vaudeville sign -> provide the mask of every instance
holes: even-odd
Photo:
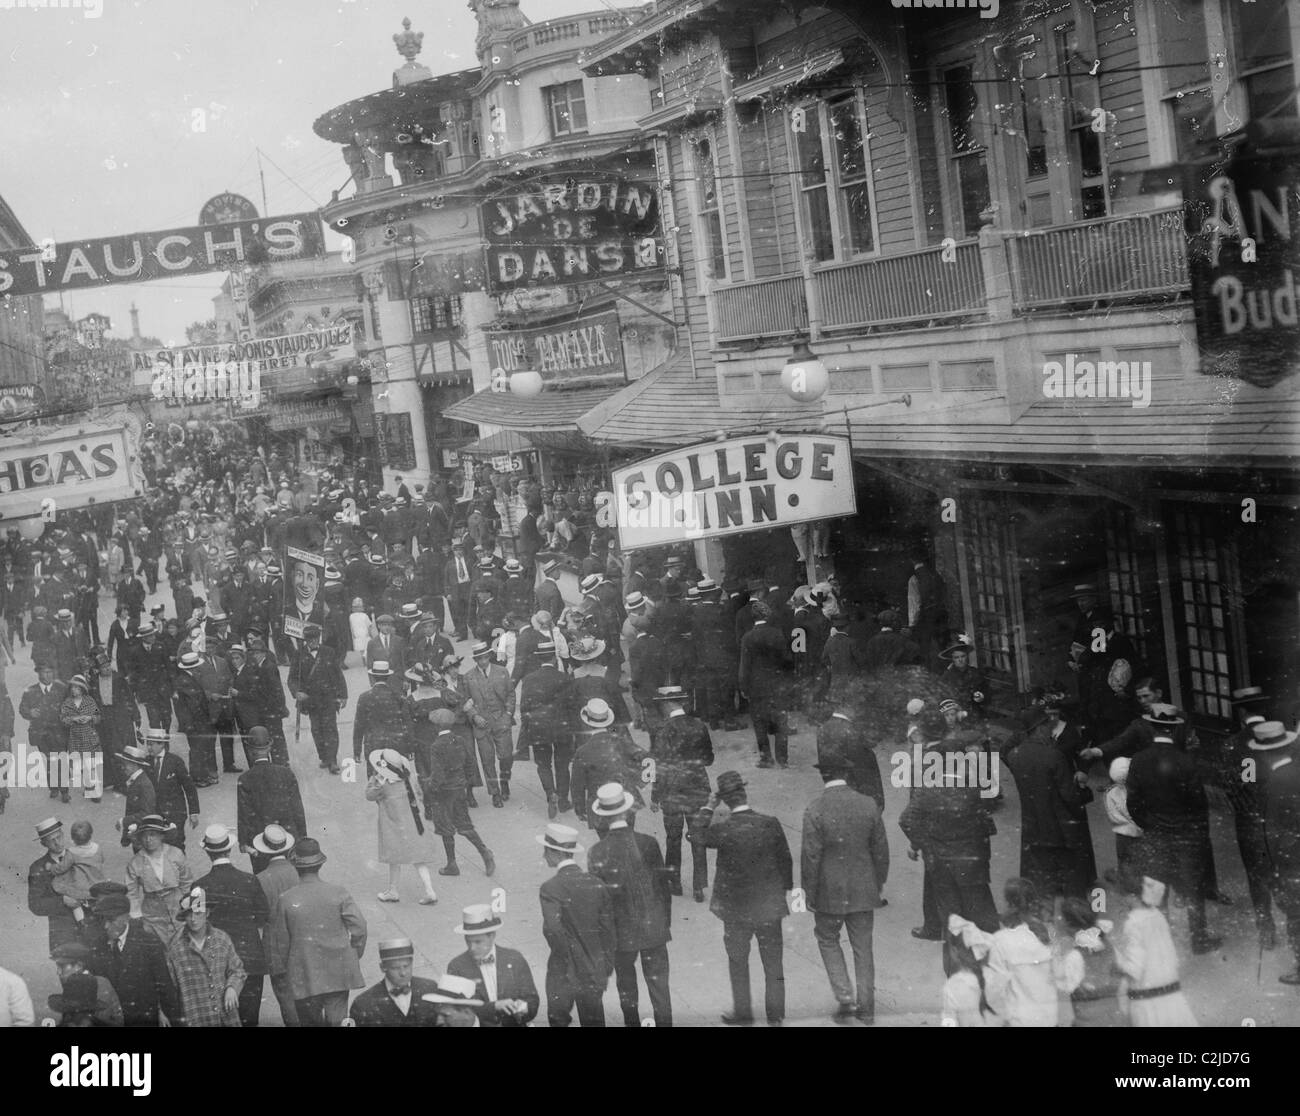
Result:
[[[688,540],[730,535],[856,513],[849,440],[842,437],[806,434],[737,437],[670,451],[613,471],[614,502],[622,548],[635,549]]]

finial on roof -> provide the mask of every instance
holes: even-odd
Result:
[[[411,32],[411,19],[407,17],[402,20],[403,32],[392,36],[394,42],[398,51],[408,63],[413,63],[422,48],[423,32]]]

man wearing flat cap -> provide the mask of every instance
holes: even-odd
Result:
[[[380,968],[384,976],[380,982],[355,996],[348,1015],[357,1027],[432,1027],[437,1025],[437,1011],[435,1005],[425,1002],[423,997],[438,990],[436,981],[413,975],[415,949],[409,938],[394,938],[378,942]]]
[[[489,1027],[526,1027],[537,1014],[540,1000],[530,968],[522,953],[495,943],[504,920],[488,904],[478,904],[464,908],[460,925],[453,932],[464,936],[467,950],[448,961],[447,974],[463,977],[476,982],[474,996],[484,1003],[477,1011],[482,1025]]]
[[[718,849],[710,910],[723,922],[723,941],[727,956],[734,1008],[720,1017],[725,1024],[745,1026],[753,1022],[749,963],[750,939],[756,939],[765,982],[765,1007],[768,1024],[780,1025],[785,1015],[782,921],[788,913],[788,898],[793,888],[792,858],[784,828],[777,818],[757,813],[749,805],[743,779],[733,770],[719,774],[716,792],[696,816],[695,824],[702,847]],[[725,817],[717,818],[715,808],[721,802],[729,811]]]
[[[149,930],[143,920],[129,918],[130,903],[124,892],[119,894],[107,894],[95,901],[94,914],[102,923],[106,938],[94,951],[91,963],[96,974],[108,979],[119,999],[125,1027],[148,1027],[169,1026],[179,1017],[179,1004],[166,957],[166,948],[156,934]]]
[[[247,977],[239,997],[238,1012],[242,1027],[257,1027],[267,966],[262,934],[268,924],[269,912],[265,894],[254,876],[235,867],[230,859],[234,849],[234,837],[224,825],[214,824],[206,827],[201,846],[212,864],[209,873],[194,884],[206,893],[211,924],[228,935],[243,965]]]
[[[553,822],[536,839],[543,847],[545,864],[556,873],[539,887],[544,937],[550,949],[546,974],[548,1022],[551,1027],[569,1027],[576,1004],[581,1027],[605,1027],[605,1018],[602,998],[612,971],[617,940],[611,893],[600,879],[582,870],[575,858],[582,850],[576,829]]]

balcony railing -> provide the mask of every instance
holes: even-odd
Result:
[[[1109,218],[1009,235],[1006,242],[1014,305],[1018,309],[1058,306],[1063,304],[1173,293],[1188,287],[1189,280],[1181,213],[1177,208]]]
[[[808,330],[808,319],[802,276],[794,275],[765,280],[731,284],[713,291],[715,320],[718,340],[725,341],[767,336],[776,336]]]
[[[814,275],[824,328],[861,327],[923,321],[985,312],[987,297],[978,241],[956,244],[951,261],[945,263],[943,247],[878,258],[820,269]]]

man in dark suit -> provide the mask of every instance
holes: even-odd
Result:
[[[211,871],[193,886],[204,888],[211,924],[228,935],[248,976],[239,994],[238,1011],[242,1027],[257,1027],[267,967],[262,934],[269,921],[269,909],[264,891],[255,877],[234,867],[229,859],[235,842],[224,825],[214,824],[206,828],[201,845],[211,861]]]
[[[539,896],[543,920],[543,934],[550,949],[546,975],[548,1022],[551,1027],[569,1027],[575,1003],[582,1027],[605,1027],[602,997],[612,970],[617,941],[613,908],[609,891],[599,879],[579,868],[574,857],[581,851],[576,830],[553,822],[536,839],[543,845],[545,862],[556,874],[541,884]]]
[[[166,653],[158,641],[157,627],[151,621],[140,626],[128,658],[127,676],[136,698],[145,706],[150,726],[169,731],[172,719],[171,694],[172,690],[171,669]]]
[[[607,820],[610,828],[589,854],[589,870],[609,888],[613,903],[616,935],[614,969],[625,1026],[640,1026],[639,999],[635,963],[639,955],[657,1027],[672,1027],[667,943],[671,940],[671,895],[669,875],[655,838],[634,831],[631,824],[634,798],[617,782],[601,786],[591,812]]]
[[[378,942],[380,968],[385,977],[382,981],[357,995],[350,1008],[349,1016],[357,1027],[432,1027],[437,1025],[437,1011],[434,1005],[423,1000],[424,995],[437,993],[437,982],[425,978],[413,976],[414,948],[409,938],[396,938]]]
[[[447,559],[444,569],[443,584],[454,626],[457,640],[468,638],[468,620],[474,573],[468,558],[464,541],[459,539],[453,544],[451,557]]]
[[[741,692],[747,696],[759,756],[758,767],[772,768],[773,760],[769,743],[769,731],[775,736],[776,764],[783,769],[788,765],[788,703],[794,660],[790,646],[781,629],[770,623],[771,610],[762,600],[750,604],[753,626],[741,639],[738,685]]]
[[[535,603],[536,611],[544,611],[550,614],[553,618],[561,615],[565,606],[562,594],[558,582],[558,577],[562,568],[558,561],[552,560],[543,565],[543,577],[535,592]]]
[[[465,907],[460,926],[453,929],[465,937],[467,950],[447,962],[446,973],[474,981],[477,985],[473,998],[483,1002],[482,1006],[475,1009],[484,1027],[525,1027],[537,1014],[540,1000],[529,965],[521,952],[494,944],[503,920],[487,904]]]
[[[488,643],[480,641],[471,649],[475,667],[461,678],[474,706],[470,714],[478,754],[493,806],[500,809],[509,796],[509,783],[513,767],[513,731],[516,695],[509,675],[502,666],[493,661],[492,648]]]
[[[1273,885],[1274,897],[1286,916],[1288,940],[1297,966],[1279,977],[1280,982],[1290,985],[1300,985],[1300,765],[1296,761],[1300,756],[1296,732],[1287,730],[1281,721],[1264,721],[1253,725],[1249,747],[1261,770],[1264,787],[1264,831],[1268,855],[1274,872]]]
[[[240,850],[249,854],[255,874],[265,868],[270,858],[254,849],[254,838],[272,824],[281,826],[295,838],[306,836],[305,813],[296,776],[288,766],[272,763],[270,756],[271,743],[269,733],[260,725],[251,730],[247,744],[250,760],[249,769],[241,774],[236,785],[237,834]]]
[[[248,660],[236,684],[236,701],[247,701],[242,717],[252,717],[251,723],[245,722],[247,729],[259,725],[268,730],[272,746],[271,756],[274,763],[287,766],[290,762],[288,744],[284,734],[283,721],[288,715],[286,697],[277,662],[268,652],[264,637],[258,632],[249,632],[247,636]]]
[[[57,859],[65,856],[65,840],[62,822],[56,818],[47,818],[36,826],[36,834],[45,851],[28,869],[28,909],[34,915],[48,920],[48,941],[51,952],[61,945],[78,940],[78,925],[74,913],[79,904],[75,898],[57,893],[52,885]]]
[[[51,754],[63,751],[65,747],[66,732],[60,717],[62,704],[68,690],[67,684],[55,677],[55,665],[52,660],[40,659],[36,664],[38,680],[24,690],[19,703],[18,713],[29,721],[29,742],[43,755],[48,773]],[[65,802],[71,800],[67,786],[60,788],[50,785],[49,798],[61,798]]]
[[[146,772],[151,765],[147,749],[134,745],[127,745],[119,759],[127,772],[124,785],[125,800],[123,817],[117,824],[121,832],[121,846],[132,848],[133,852],[138,850],[132,830],[145,816],[158,813],[154,786],[153,782]]]
[[[836,760],[844,765],[846,782],[851,789],[874,800],[880,812],[884,810],[884,794],[879,764],[868,740],[848,708],[840,707],[818,728],[817,741],[818,764],[825,764]]]
[[[353,753],[354,764],[361,764],[364,756],[383,748],[393,748],[405,756],[412,755],[414,750],[412,723],[405,703],[390,684],[395,672],[388,663],[378,660],[367,667],[371,688],[359,696],[354,714]]]
[[[863,670],[868,674],[875,674],[887,668],[916,665],[922,663],[922,651],[912,640],[901,632],[902,617],[896,610],[888,609],[878,614],[877,619],[881,629],[868,640],[863,650]]]
[[[321,627],[315,623],[304,626],[304,641],[293,656],[288,677],[288,686],[302,712],[306,711],[321,768],[333,774],[339,774],[338,753],[339,739],[337,723],[338,712],[347,704],[347,687],[337,650],[321,647]]]
[[[197,827],[200,810],[199,798],[195,784],[184,761],[169,751],[170,734],[167,730],[151,728],[146,733],[146,745],[149,755],[149,767],[145,770],[154,785],[157,812],[172,824],[164,836],[164,841],[185,851],[185,825],[188,819],[191,828]]]
[[[365,663],[368,669],[378,661],[387,662],[396,677],[400,677],[404,674],[406,666],[405,652],[407,643],[396,633],[396,625],[394,617],[387,613],[383,613],[377,619],[379,634],[368,642],[365,657]]]
[[[668,662],[665,647],[655,631],[654,620],[643,611],[631,614],[629,623],[634,634],[628,646],[628,662],[631,692],[637,707],[638,722],[652,735],[658,724],[658,712],[654,698],[658,688],[668,683]]]
[[[165,948],[157,935],[142,920],[129,918],[130,902],[124,894],[109,894],[95,901],[94,915],[102,921],[106,937],[97,947],[92,961],[93,971],[111,982],[121,1004],[124,1027],[159,1027],[164,1019],[170,1023],[179,1018],[179,1001],[167,964]]]
[[[694,682],[697,698],[696,709],[714,730],[725,727],[728,732],[740,728],[735,716],[735,693],[738,663],[738,645],[736,641],[734,619],[728,616],[718,599],[720,588],[712,579],[705,579],[695,586],[699,602],[690,614],[692,642],[698,667],[698,675]],[[704,701],[697,701],[701,693]]]
[[[558,670],[555,659],[555,644],[548,640],[540,643],[532,655],[539,664],[521,682],[519,705],[521,728],[519,743],[520,749],[531,748],[536,763],[540,782],[547,796],[548,816],[553,819],[561,812],[570,809],[570,770],[573,748],[572,726],[569,719],[573,701],[573,682]]]
[[[655,765],[651,796],[652,810],[663,810],[666,839],[666,857],[671,893],[676,896],[682,895],[681,871],[683,830],[690,824],[687,834],[692,856],[692,885],[695,902],[703,902],[708,873],[706,848],[699,840],[692,823],[696,814],[710,799],[710,787],[707,770],[715,760],[708,726],[685,710],[686,692],[680,685],[659,688],[656,697],[662,719],[652,739],[650,753]]]
[[[750,939],[755,937],[764,973],[766,1018],[771,1025],[780,1025],[785,1015],[782,922],[788,911],[787,897],[793,889],[792,858],[784,830],[778,819],[756,813],[748,804],[744,781],[736,771],[721,773],[716,794],[699,811],[694,822],[702,847],[718,849],[711,910],[722,921],[733,999],[733,1011],[722,1015],[724,1024],[746,1025],[753,1021],[749,966]],[[719,801],[731,811],[724,819],[715,819],[714,810]]]
[[[874,1022],[874,962],[872,950],[874,911],[883,905],[880,893],[889,872],[889,851],[883,821],[875,801],[852,790],[846,783],[847,766],[841,760],[818,764],[824,783],[824,793],[808,805],[803,818],[802,837],[801,882],[809,909],[814,912],[814,932],[838,1007],[834,1019],[845,1022],[851,1014],[867,1024]],[[840,931],[846,925],[855,963],[856,998],[840,943]]]

